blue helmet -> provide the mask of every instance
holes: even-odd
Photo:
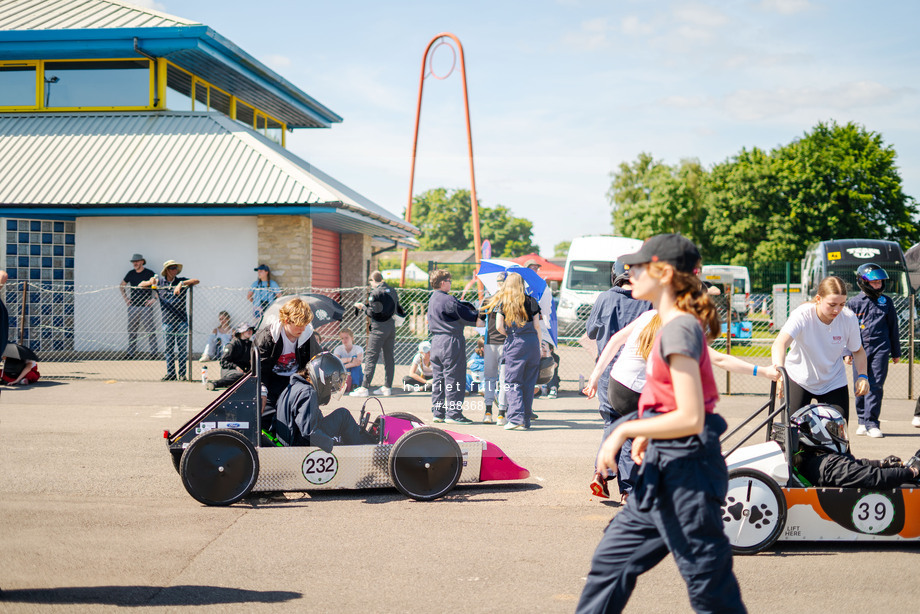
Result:
[[[865,263],[857,268],[856,272],[857,284],[860,289],[871,298],[876,298],[885,290],[885,280],[890,279],[887,273],[881,266],[874,263]],[[881,281],[882,285],[880,289],[871,288],[870,281]]]

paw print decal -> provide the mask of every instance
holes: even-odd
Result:
[[[772,517],[774,513],[765,503],[752,505],[746,509],[744,502],[738,501],[733,497],[729,496],[723,509],[723,522],[740,521],[744,519],[758,529],[760,529],[772,524]]]

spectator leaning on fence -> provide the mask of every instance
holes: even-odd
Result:
[[[271,272],[269,266],[265,264],[261,264],[253,270],[258,273],[258,279],[252,283],[247,298],[253,305],[253,324],[258,324],[264,310],[267,306],[277,298],[281,296],[281,289],[278,283],[271,279]]]
[[[146,267],[146,261],[141,254],[135,253],[131,258],[132,269],[125,275],[120,285],[120,290],[127,307],[127,317],[128,345],[125,359],[131,360],[136,357],[137,343],[137,338],[139,334],[147,336],[149,349],[152,354],[158,354],[158,346],[155,329],[153,304],[156,300],[151,289],[139,287],[141,283],[155,277],[155,273]]]
[[[161,381],[172,381],[186,379],[188,352],[188,335],[189,331],[186,301],[187,295],[187,288],[198,284],[200,280],[178,277],[184,265],[173,260],[167,260],[164,264],[160,275],[137,284],[142,288],[152,287],[156,291],[160,304],[166,347],[165,352],[166,374]]]

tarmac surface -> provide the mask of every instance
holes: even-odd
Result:
[[[459,486],[445,498],[426,503],[409,500],[394,489],[292,493],[274,499],[253,497],[227,508],[203,507],[185,492],[161,438],[165,429],[175,430],[217,395],[194,383],[42,382],[28,389],[2,389],[0,412],[0,612],[107,612],[133,607],[151,611],[273,612],[279,610],[312,612],[572,612],[576,606],[596,543],[619,504],[590,497],[588,487],[601,427],[595,402],[570,392],[555,400],[537,399],[534,410],[541,416],[530,431],[509,431],[481,424],[448,427],[491,440],[533,474],[525,481]],[[766,552],[733,560],[749,612],[784,610],[816,612],[914,612],[920,597],[916,571],[920,544],[784,543]],[[920,429],[910,427],[914,401],[893,400],[883,408],[883,439],[851,436],[856,455],[877,459],[893,453],[908,459],[920,446]],[[685,586],[669,558],[639,580],[626,612],[670,613],[690,611]],[[429,397],[421,393],[400,393],[383,400],[385,408],[430,419]],[[765,396],[725,396],[717,408],[733,425],[766,401]],[[467,416],[481,419],[482,397],[468,398]],[[357,414],[363,399],[345,397],[341,403]]]

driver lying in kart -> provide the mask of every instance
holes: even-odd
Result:
[[[329,403],[333,397],[339,399],[347,383],[347,373],[341,361],[330,352],[321,352],[295,374],[291,376],[289,386],[278,396],[277,411],[272,422],[272,431],[283,444],[290,446],[316,446],[329,453],[335,445],[351,445],[376,443],[376,439],[362,430],[349,411],[342,406],[324,417],[319,407]]]
[[[882,460],[857,459],[850,453],[845,421],[838,410],[829,405],[813,404],[799,409],[789,421],[798,428],[799,449],[793,457],[793,463],[797,476],[808,486],[859,488],[882,490],[897,488],[903,484],[920,482],[920,450],[905,464],[897,456],[889,456]]]

